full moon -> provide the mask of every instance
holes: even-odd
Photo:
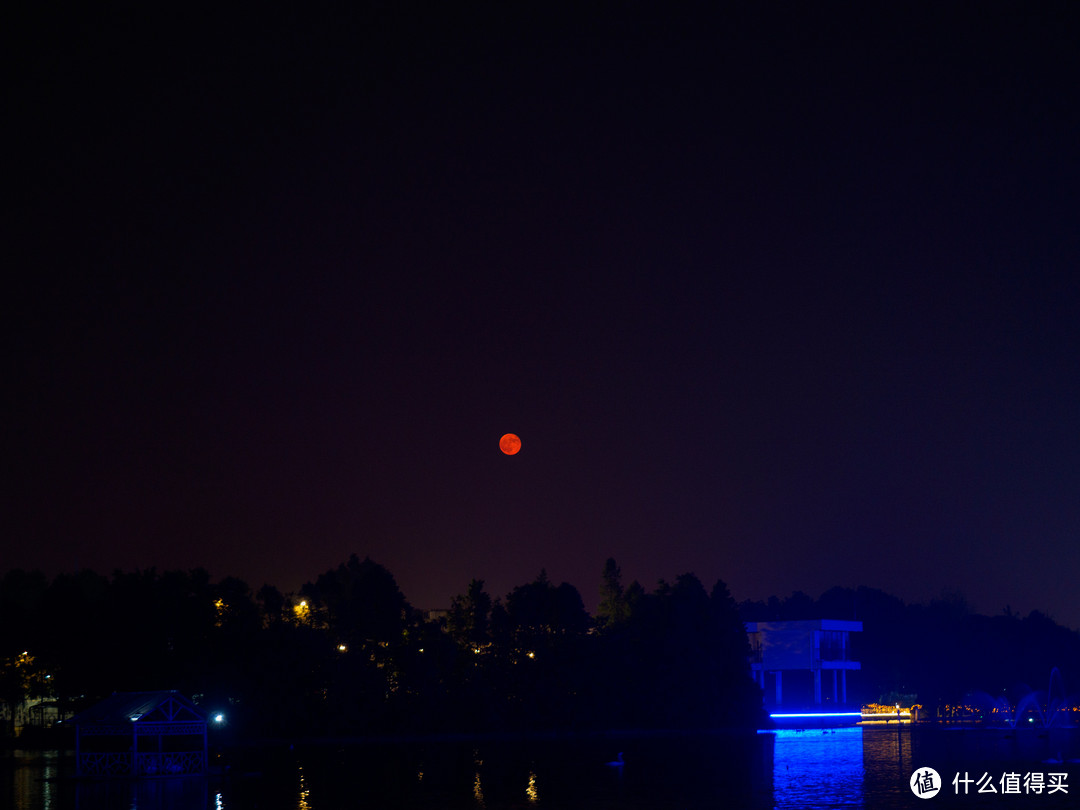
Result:
[[[519,452],[521,448],[521,441],[519,437],[512,433],[507,433],[500,438],[499,445],[501,451],[507,455],[513,455]]]

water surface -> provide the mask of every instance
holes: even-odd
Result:
[[[732,735],[607,737],[584,740],[482,741],[278,747],[229,752],[227,776],[86,782],[72,779],[74,762],[66,752],[17,752],[0,755],[0,807],[25,810],[331,810],[356,807],[381,808],[501,810],[516,808],[620,808],[627,810],[661,810],[665,808],[811,808],[990,807],[1006,803],[1012,808],[1080,806],[1080,731],[1056,728],[1045,734],[979,729],[850,727],[832,730],[811,729]],[[1002,795],[999,778],[1006,773],[1063,772],[1069,793]],[[940,773],[946,785],[929,805],[916,798],[908,785],[912,772],[929,766]],[[998,794],[957,794],[951,784],[954,774],[967,772],[972,780],[988,774],[999,788]]]

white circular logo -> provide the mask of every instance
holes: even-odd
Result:
[[[909,780],[909,784],[912,791],[918,798],[927,799],[933,797],[938,793],[942,786],[941,779],[937,771],[931,768],[924,767],[916,769]]]

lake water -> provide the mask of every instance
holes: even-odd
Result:
[[[1080,807],[1080,731],[1074,729],[1024,730],[1014,733],[985,729],[851,727],[832,730],[811,729],[740,735],[613,737],[573,740],[451,742],[258,749],[233,755],[228,777],[92,782],[73,781],[74,762],[69,752],[19,752],[0,754],[0,809],[25,810],[334,810],[341,808],[469,808],[473,810],[507,810],[514,808],[618,808],[634,810],[669,808],[890,808],[943,805],[954,807]],[[941,776],[940,792],[925,806],[908,785],[915,769],[933,768]],[[966,774],[972,782],[954,787],[953,777]],[[1064,783],[1067,791],[1050,792],[1050,782]],[[1040,774],[1045,787],[1036,794]]]

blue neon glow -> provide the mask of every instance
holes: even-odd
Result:
[[[770,732],[774,739],[773,754],[773,806],[779,808],[828,807],[857,807],[870,804],[870,796],[864,793],[864,781],[868,772],[864,755],[864,731],[860,726],[840,727],[829,734],[811,734],[781,729]],[[895,735],[884,735],[895,743]]]
[[[862,717],[862,712],[822,712],[820,713],[772,713],[768,716],[774,718],[819,717]]]

